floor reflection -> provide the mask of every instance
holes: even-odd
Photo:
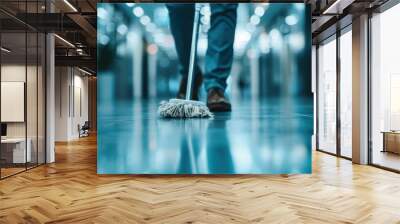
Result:
[[[139,101],[132,103],[121,102],[115,103],[103,103],[99,105],[98,158],[98,173],[103,174],[269,174],[292,173],[311,173],[311,138],[313,127],[313,107],[312,100],[306,99],[266,99],[260,100],[233,102],[233,111],[229,113],[217,113],[214,119],[161,119],[157,117],[157,109],[159,100]]]

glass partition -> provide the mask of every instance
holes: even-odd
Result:
[[[400,171],[400,102],[399,98],[400,94],[400,64],[398,59],[398,55],[400,51],[400,46],[398,42],[400,38],[400,34],[396,28],[400,19],[400,4],[399,4],[381,13],[374,15],[371,20],[372,38],[372,53],[371,94],[371,109],[370,113],[371,125],[371,136],[372,143],[371,162],[376,165]]]
[[[35,28],[18,20],[7,14],[0,12],[0,45],[1,49],[0,66],[1,95],[0,99],[1,103],[0,107],[1,133],[0,156],[0,178],[4,178],[36,166],[45,162],[45,73],[44,65],[46,56],[45,49],[46,40],[45,35]],[[16,5],[13,3],[0,2],[0,6],[6,6],[6,4],[11,4],[19,15],[23,16],[25,12],[32,13],[39,13],[43,11],[44,1],[37,1],[31,2],[21,1]]]
[[[340,151],[341,155],[348,158],[352,158],[352,37],[351,26],[344,31],[340,37]]]
[[[38,33],[38,62],[37,69],[38,67],[37,82],[37,104],[38,102],[37,109],[37,146],[38,148],[37,153],[38,153],[37,157],[37,161],[39,165],[45,163],[45,157],[46,159],[45,150],[45,109],[45,101],[46,97],[45,95],[46,91],[45,90],[46,86],[45,81],[46,81],[45,76],[46,54],[45,49],[46,41],[44,33]]]
[[[38,127],[37,123],[38,121],[37,116],[38,118],[38,104],[37,100],[38,96],[38,90],[37,86],[38,82],[38,47],[37,49],[38,41],[38,36],[36,32],[29,31],[27,34],[27,50],[28,54],[27,69],[27,79],[26,83],[27,93],[26,103],[27,117],[27,150],[31,151],[30,156],[30,160],[27,164],[28,169],[29,168],[37,165],[38,153],[37,154],[38,144],[37,137]]]
[[[336,79],[337,75],[336,70],[336,37],[334,36],[324,43],[320,44],[318,48],[318,96],[318,133],[317,146],[319,150],[325,151],[331,153],[336,153],[336,83]]]
[[[26,64],[27,58],[27,40],[26,31],[21,32],[3,32],[1,35],[2,55],[1,60],[1,112],[2,132],[1,147],[2,169],[1,173],[3,178],[4,177],[26,170],[26,162],[31,162],[31,150],[27,144],[26,105],[26,93],[27,87],[26,83],[27,77],[27,68]]]

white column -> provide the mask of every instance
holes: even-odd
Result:
[[[317,122],[316,124],[317,111],[316,102],[317,100],[316,95],[317,97],[316,80],[317,73],[316,68],[317,68],[316,65],[317,61],[316,60],[316,52],[317,50],[315,45],[312,45],[312,81],[311,79],[312,84],[313,102],[314,123],[312,139],[312,150],[316,150],[316,134]]]
[[[148,81],[147,86],[148,84],[149,97],[151,98],[155,98],[157,94],[157,84],[156,86],[157,80],[157,54],[149,54],[148,59]]]
[[[352,38],[352,65],[353,63],[352,71],[353,75],[352,84],[352,97],[353,95],[352,104],[352,159],[354,163],[361,164],[368,164],[368,15],[361,15],[360,17],[353,19],[352,30],[353,31]]]
[[[55,43],[54,34],[50,33],[46,35],[46,97],[46,163],[51,163],[55,162],[55,146],[54,142],[55,136]],[[51,1],[46,1],[46,12],[54,12],[54,6]]]
[[[133,47],[132,57],[133,69],[132,73],[133,77],[133,96],[140,99],[142,96],[142,75],[143,70],[142,66],[143,56],[143,49],[144,47],[142,38],[142,34],[139,28],[135,28],[134,31],[129,34],[129,38],[128,39],[129,45]]]
[[[55,161],[55,147],[54,143],[55,129],[55,49],[54,34],[47,34],[46,39],[46,59],[47,63],[46,72],[46,163],[51,163]]]
[[[259,74],[259,55],[257,51],[253,49],[249,49],[248,52],[248,56],[250,63],[250,77],[251,95],[252,99],[258,100],[260,93],[260,88],[259,90],[260,85]]]

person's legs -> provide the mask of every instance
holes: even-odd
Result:
[[[208,47],[205,60],[205,70],[204,79],[205,87],[207,91],[212,88],[217,88],[224,91],[226,87],[226,81],[230,73],[233,59],[233,45],[235,34],[237,15],[237,3],[210,3],[211,11],[211,21],[210,28],[208,32]]]
[[[231,105],[224,95],[227,84],[226,82],[231,70],[233,59],[233,47],[237,16],[237,3],[216,3],[214,4],[210,3],[211,11],[211,21],[210,28],[208,32],[208,47],[205,60],[205,70],[204,81],[207,92],[207,105],[211,111],[231,111]]]
[[[189,64],[191,45],[192,34],[194,15],[194,3],[171,3],[166,5],[169,12],[170,26],[171,32],[174,38],[178,57],[180,64],[180,72],[183,77],[179,89],[178,98],[184,98],[186,93],[186,89],[187,77],[189,69]],[[198,94],[202,81],[202,76],[201,71],[199,67],[196,62],[195,67],[195,75],[196,77],[193,86],[193,99],[198,99]]]

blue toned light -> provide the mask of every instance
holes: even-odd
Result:
[[[260,52],[266,54],[270,52],[270,43],[269,38],[267,33],[263,32],[261,32],[258,41]]]
[[[128,27],[124,24],[122,24],[117,27],[117,32],[121,35],[125,35],[127,33],[128,29]]]
[[[287,24],[290,26],[296,25],[298,22],[298,18],[294,15],[293,14],[288,16],[285,18],[286,25]]]
[[[301,3],[298,3],[294,4],[294,7],[299,11],[304,11],[305,7],[305,4]]]
[[[254,25],[255,26],[259,24],[260,22],[260,17],[256,15],[252,15],[250,19],[250,23]]]
[[[258,5],[255,9],[255,15],[260,16],[258,17],[262,17],[264,15],[265,11],[265,9],[263,7],[259,6]]]
[[[106,19],[108,15],[107,10],[102,7],[99,7],[97,11],[97,14],[98,18],[102,19]]]
[[[103,45],[107,45],[109,42],[109,37],[107,35],[101,34],[99,38],[98,39],[99,43]]]
[[[311,137],[313,133],[313,98],[311,92],[311,76],[308,68],[311,44],[305,39],[311,31],[311,16],[297,10],[298,6],[292,3],[274,4],[253,3],[239,4],[233,49],[233,64],[229,71],[226,94],[232,103],[232,113],[216,113],[214,119],[159,119],[157,112],[160,101],[176,97],[182,77],[188,71],[182,71],[182,62],[175,45],[186,44],[190,45],[191,27],[185,27],[186,24],[192,25],[192,21],[187,20],[186,14],[179,11],[175,19],[171,6],[166,4],[123,3],[98,4],[98,7],[98,100],[98,158],[97,170],[99,174],[287,174],[311,172]],[[224,31],[212,38],[211,15],[217,11],[207,3],[201,12],[201,22],[197,50],[197,59],[198,67],[205,75],[211,62],[205,58],[207,54],[223,48],[215,46],[221,44],[231,49],[231,40],[215,44],[223,39]],[[203,85],[199,96],[202,102],[207,102],[207,93]],[[180,40],[173,30],[190,38]]]
[[[289,39],[288,40],[291,47],[294,51],[299,51],[303,49],[305,45],[304,35],[303,34],[298,32],[299,33],[294,33],[289,35]]]
[[[143,8],[142,8],[139,6],[138,6],[133,9],[133,13],[136,17],[140,17],[144,15],[144,11]]]
[[[142,16],[140,19],[140,23],[145,26],[149,24],[151,21],[150,17],[146,16]]]
[[[271,44],[272,48],[279,50],[282,46],[282,42],[283,42],[282,38],[282,34],[281,33],[278,29],[275,28],[271,30],[269,34]]]

